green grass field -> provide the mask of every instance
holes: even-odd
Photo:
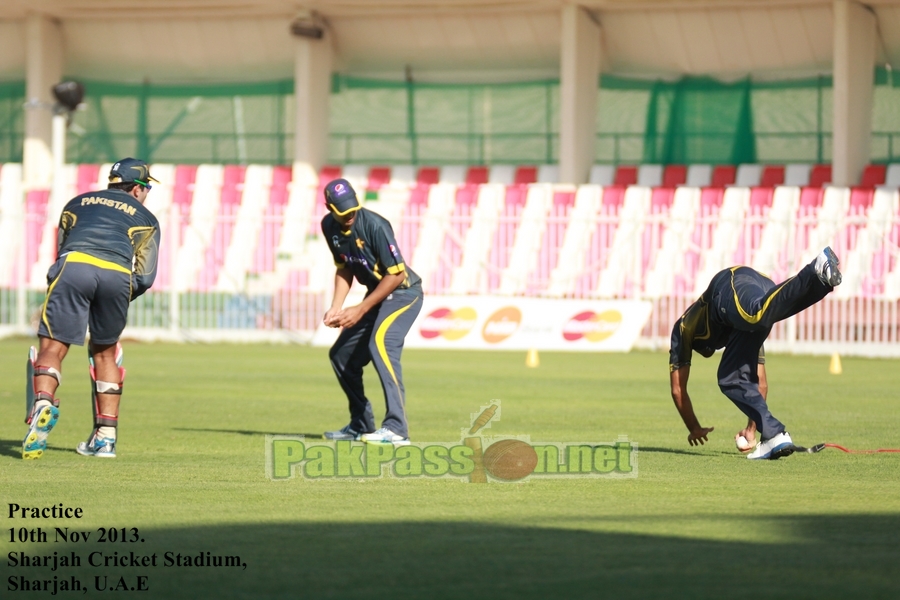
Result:
[[[900,454],[848,455],[834,449],[772,461],[748,461],[734,449],[733,438],[744,418],[715,386],[716,359],[696,359],[690,385],[701,423],[716,428],[707,446],[692,448],[669,396],[665,353],[600,354],[541,353],[539,369],[526,369],[524,353],[406,351],[404,367],[412,441],[458,441],[472,414],[493,399],[502,400],[502,418],[484,433],[495,436],[529,435],[532,442],[613,442],[623,434],[639,445],[637,478],[577,478],[477,485],[453,479],[271,480],[266,477],[266,434],[317,434],[347,423],[345,402],[322,349],[287,346],[125,344],[127,377],[116,460],[87,459],[72,450],[91,430],[86,351],[74,346],[64,366],[61,417],[42,460],[22,461],[24,365],[31,340],[0,340],[0,485],[3,515],[0,530],[4,598],[17,598],[9,580],[78,580],[93,598],[96,576],[114,589],[124,576],[126,586],[148,585],[150,591],[125,595],[142,598],[369,598],[376,594],[404,598],[897,598],[900,594]],[[857,449],[900,448],[900,361],[843,358],[843,375],[828,374],[828,357],[769,356],[770,405],[800,445],[827,441]],[[163,567],[164,553],[238,555],[247,568]],[[83,507],[83,519],[10,519],[8,505]],[[79,569],[11,566],[8,552],[81,557]],[[107,556],[158,555],[157,567],[90,566],[90,554]],[[137,528],[142,542],[98,542],[100,528]],[[92,532],[86,542],[54,542],[56,528]],[[46,543],[11,542],[10,538],[39,527],[49,535]],[[366,372],[378,419],[383,412],[382,392],[373,371]]]

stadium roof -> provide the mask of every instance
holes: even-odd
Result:
[[[67,75],[91,79],[164,82],[241,81],[293,77],[294,49],[289,23],[314,11],[328,24],[335,52],[335,71],[350,75],[402,80],[408,66],[414,78],[424,81],[516,81],[559,77],[561,7],[571,3],[564,0],[338,0],[319,1],[249,0],[144,0],[134,4],[113,0],[6,0],[0,4],[0,79],[24,78],[27,13],[37,13],[58,20],[64,37]],[[830,73],[833,53],[833,0],[583,0],[577,3],[590,11],[603,29],[603,72],[642,77],[709,75],[721,78],[791,78]],[[876,57],[879,63],[900,64],[900,0],[868,0],[879,26]]]

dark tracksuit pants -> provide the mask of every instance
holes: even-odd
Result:
[[[763,439],[768,439],[785,431],[784,425],[773,416],[759,391],[758,360],[760,349],[775,323],[798,313],[823,299],[834,288],[821,282],[816,274],[813,262],[806,266],[795,276],[778,285],[750,267],[737,267],[720,272],[711,281],[711,318],[733,329],[725,347],[718,371],[719,388],[746,416],[754,421]]]
[[[340,384],[348,398],[351,418],[350,427],[358,432],[371,432],[376,430],[372,406],[364,391],[363,380],[363,368],[372,360],[381,381],[386,403],[386,412],[382,426],[403,437],[408,437],[408,428],[405,412],[405,394],[400,360],[405,338],[421,310],[423,295],[420,285],[409,289],[396,290],[376,308],[370,311],[354,326],[343,330],[330,350],[330,359]]]

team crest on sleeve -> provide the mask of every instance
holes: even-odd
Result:
[[[398,252],[396,246],[392,244],[389,244],[389,248],[392,255],[396,258],[398,258]]]
[[[337,235],[333,235],[332,238],[332,243],[335,248],[339,247],[340,243],[340,241]]]

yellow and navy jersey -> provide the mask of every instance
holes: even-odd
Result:
[[[371,292],[375,289],[385,274],[404,273],[405,279],[398,289],[404,289],[421,285],[421,278],[405,264],[390,224],[385,218],[364,208],[360,208],[349,231],[343,231],[340,223],[329,213],[322,219],[321,227],[337,268],[349,268],[355,278]]]
[[[109,189],[82,194],[70,200],[63,210],[58,227],[57,246],[58,256],[77,251],[115,264],[132,271],[132,300],[150,288],[156,276],[159,244],[161,237],[159,223],[155,216],[131,195],[121,190]]]
[[[732,268],[721,271],[713,278],[710,284],[697,301],[690,305],[676,322],[673,328],[670,345],[670,372],[691,364],[692,351],[696,351],[704,357],[710,357],[718,350],[726,346],[735,330],[732,326],[725,323],[715,314],[715,309],[711,304],[717,290],[729,294],[733,293],[731,281]],[[764,348],[760,348],[759,359],[760,365],[765,362]]]

